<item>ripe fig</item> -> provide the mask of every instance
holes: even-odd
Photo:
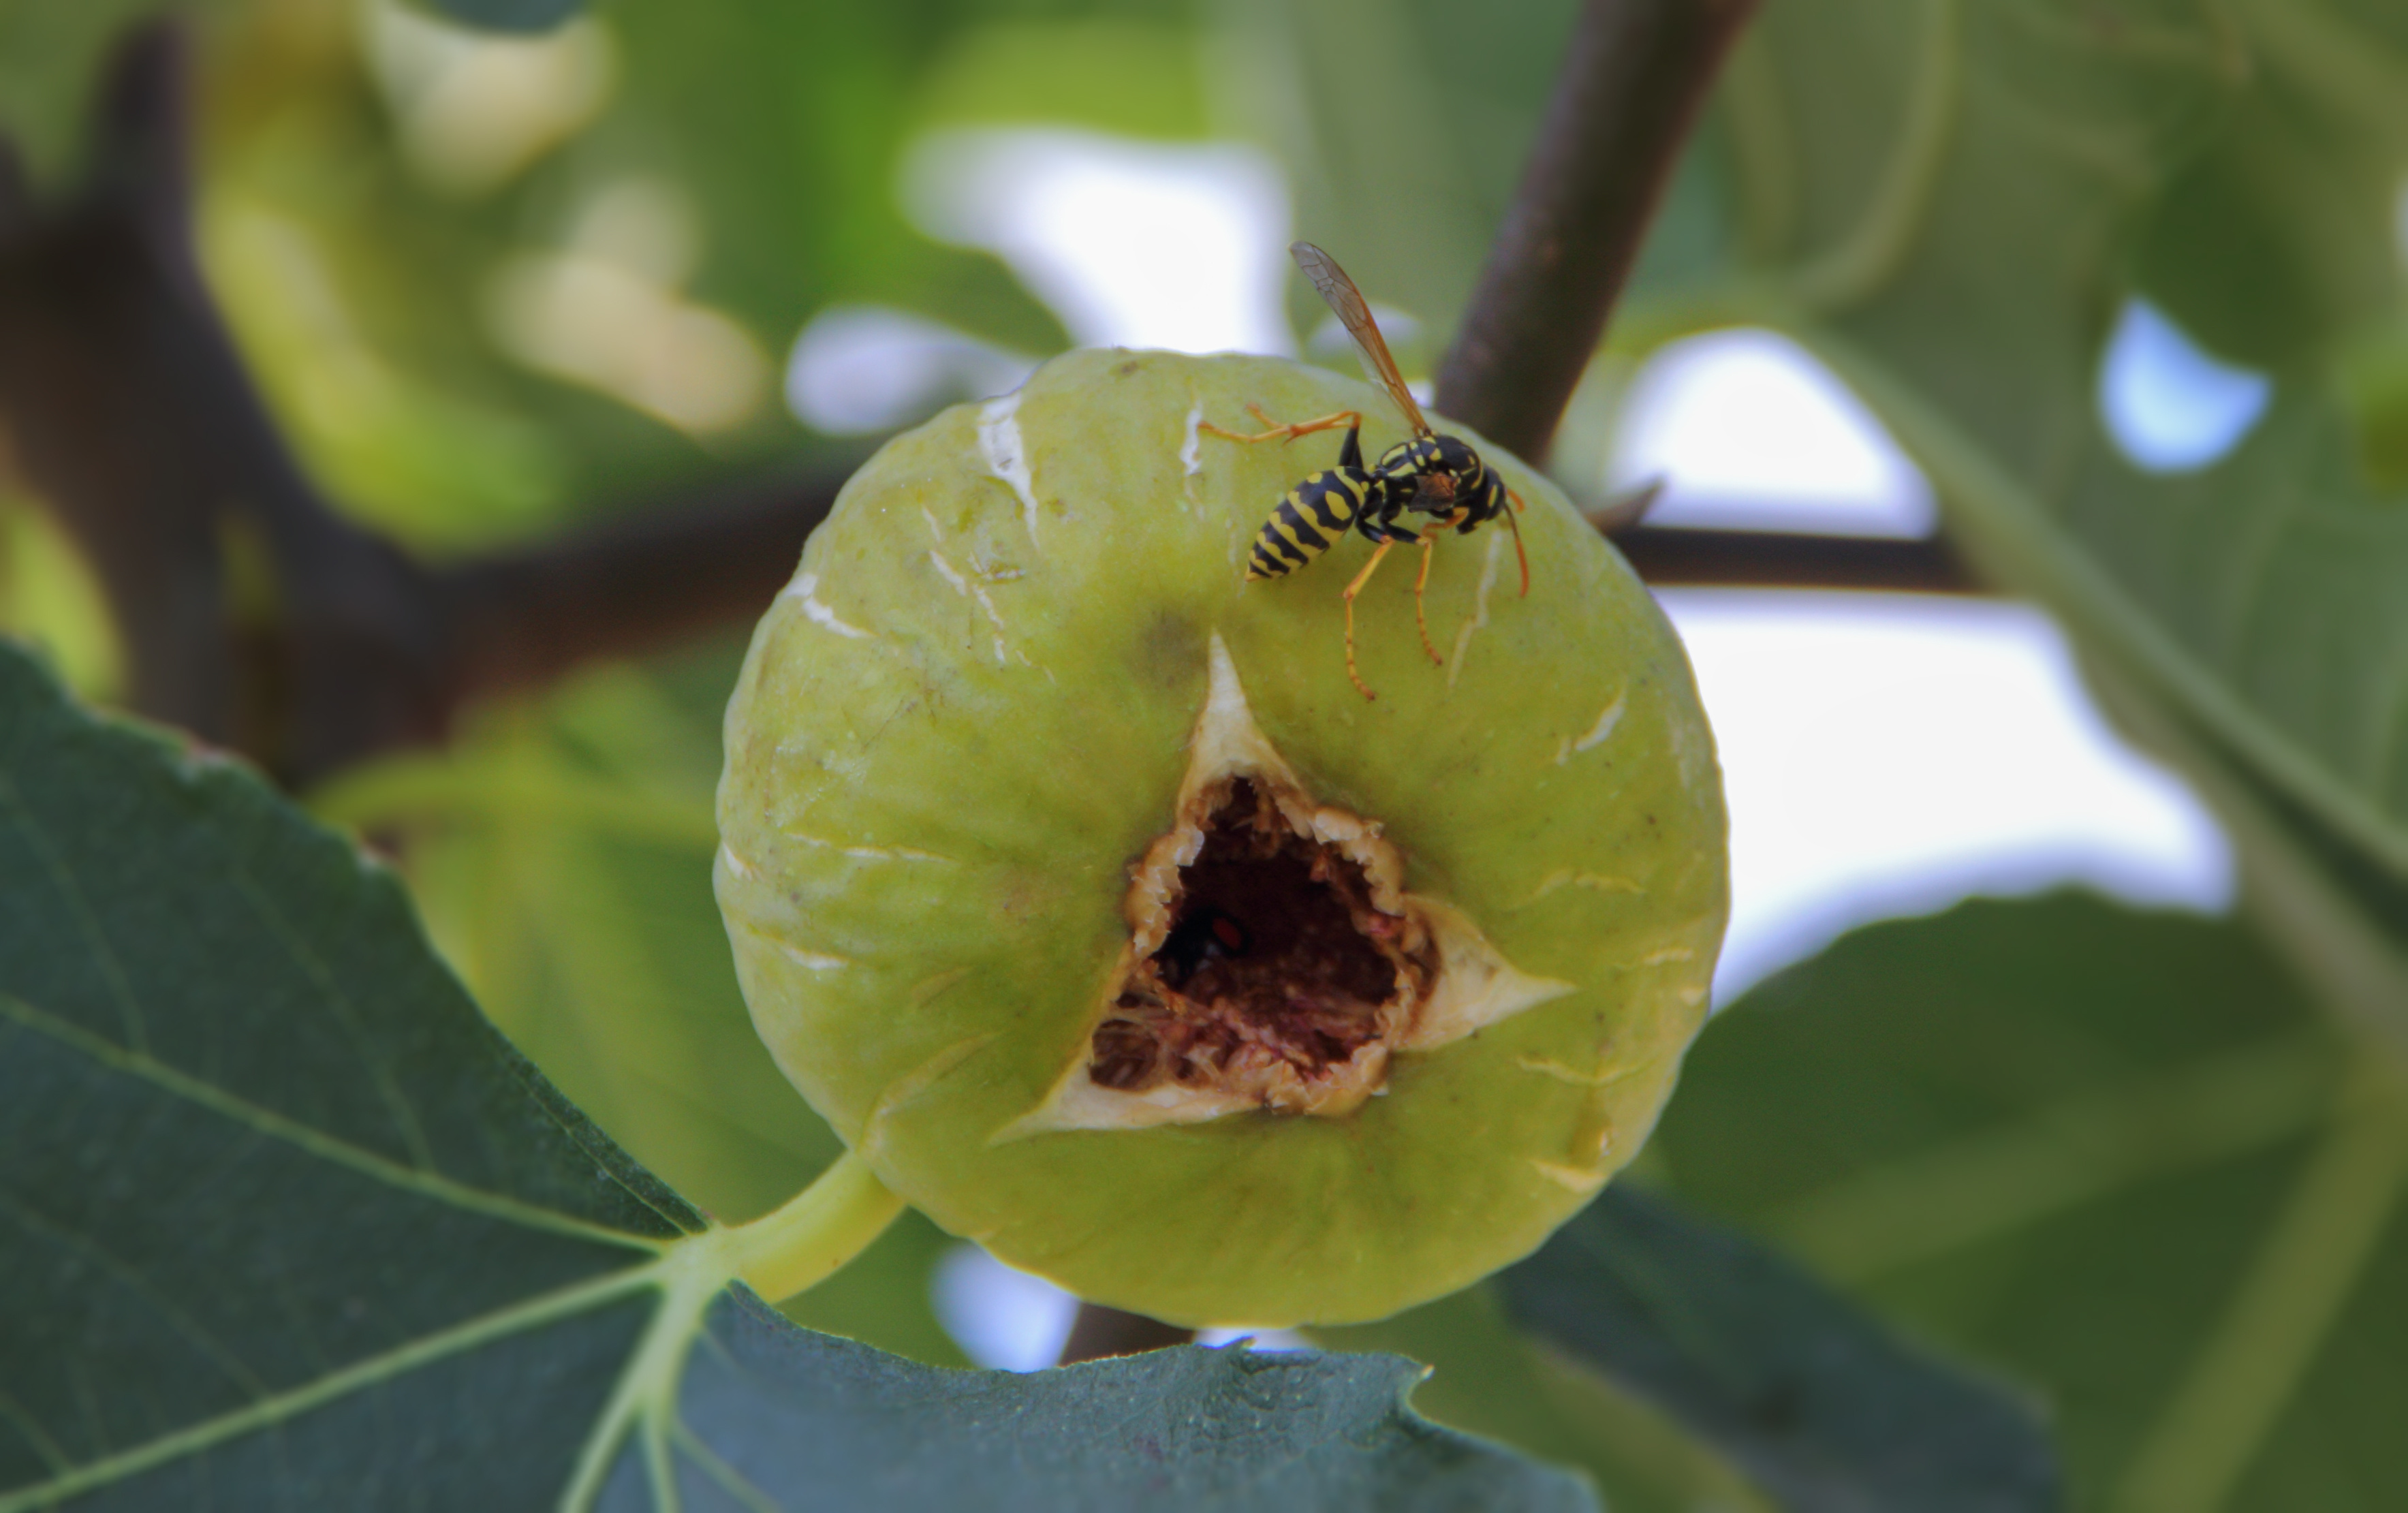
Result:
[[[1404,437],[1378,390],[1280,359],[1083,350],[1052,361],[1013,396],[954,409],[890,443],[853,478],[758,629],[728,713],[716,882],[753,1020],[788,1077],[891,1188],[948,1229],[1084,1297],[1179,1323],[1274,1325],[1371,1319],[1462,1287],[1534,1248],[1637,1151],[1700,1023],[1727,910],[1726,824],[1713,750],[1682,647],[1631,571],[1545,479],[1455,426],[1526,502],[1527,597],[1503,522],[1437,540],[1426,598],[1435,666],[1414,624],[1412,548],[1356,600],[1364,699],[1346,675],[1341,591],[1368,555],[1357,536],[1284,578],[1243,582],[1251,542],[1286,490],[1336,457],[1336,434],[1250,444],[1211,431],[1360,410],[1368,457]]]

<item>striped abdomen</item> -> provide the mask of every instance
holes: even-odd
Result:
[[[1265,522],[1253,541],[1246,576],[1249,581],[1282,576],[1304,566],[1340,539],[1356,520],[1374,480],[1360,471],[1342,468],[1312,473],[1286,495]]]

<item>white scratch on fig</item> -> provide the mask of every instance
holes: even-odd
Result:
[[[957,859],[924,850],[902,846],[878,846],[839,842],[793,829],[782,829],[777,832],[780,838],[802,845],[836,851],[851,858],[862,860],[931,862],[953,863]]]
[[[976,430],[981,451],[991,473],[1010,486],[1022,503],[1025,525],[1034,543],[1038,538],[1038,502],[1033,492],[1033,480],[1015,414],[1023,396],[1017,391],[988,402],[982,410]]]
[[[1697,957],[1694,948],[1687,946],[1668,946],[1639,958],[1638,966],[1655,966],[1693,961]]]
[[[1634,1075],[1643,1068],[1637,1064],[1613,1065],[1602,1064],[1594,1071],[1584,1072],[1552,1059],[1522,1056],[1517,1058],[1516,1064],[1520,1070],[1574,1086],[1594,1088],[1609,1087]]]
[[[1194,477],[1201,472],[1202,467],[1199,426],[1203,417],[1203,403],[1197,396],[1184,419],[1184,439],[1179,454],[1185,477]]]
[[[1596,722],[1588,732],[1575,741],[1568,740],[1560,749],[1556,760],[1557,765],[1564,765],[1573,754],[1585,752],[1598,745],[1611,737],[1624,716],[1627,691],[1618,694],[1600,713]]]
[[[944,541],[945,536],[936,517],[926,507],[922,506],[920,512],[931,530],[932,538],[940,544]]]
[[[730,873],[741,880],[750,881],[756,875],[753,866],[738,854],[723,843],[719,849],[719,857],[723,864]]]
[[[847,638],[857,639],[875,639],[872,632],[846,623],[815,597],[820,579],[816,573],[807,572],[799,575],[780,596],[798,599],[807,619]]]
[[[1575,886],[1593,891],[1644,895],[1648,889],[1627,879],[1570,869],[1559,869],[1543,879],[1524,906],[1534,903],[1565,886]]]
[[[841,848],[844,855],[857,859],[873,860],[898,860],[921,862],[950,862],[953,858],[907,847],[883,847],[861,845],[850,845]]]
[[[1583,1169],[1534,1159],[1530,1163],[1541,1175],[1577,1193],[1588,1193],[1601,1189],[1608,1180],[1609,1174],[1601,1169]]]
[[[1492,531],[1488,537],[1482,573],[1476,590],[1474,614],[1464,622],[1459,629],[1448,668],[1447,684],[1450,690],[1455,686],[1474,632],[1486,627],[1489,619],[1489,596],[1498,574],[1502,536]]]
[[[970,591],[968,583],[950,563],[940,553],[931,550],[928,555],[932,564],[940,575],[957,593],[967,598]]]
[[[971,585],[970,592],[996,631],[1001,632],[1008,628],[982,586]]]
[[[778,951],[789,959],[810,971],[824,972],[842,970],[854,964],[850,958],[807,950],[782,941],[776,941]]]

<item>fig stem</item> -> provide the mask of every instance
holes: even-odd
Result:
[[[882,1235],[904,1207],[902,1200],[887,1189],[861,1158],[849,1149],[799,1194],[771,1213],[725,1232],[723,1238],[736,1275],[772,1304],[799,1293],[831,1276]]]

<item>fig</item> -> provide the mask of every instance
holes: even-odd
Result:
[[[1278,358],[1086,350],[1054,359],[1011,396],[953,409],[888,443],[850,483],[757,630],[727,714],[715,881],[753,1022],[785,1074],[885,1184],[948,1230],[1085,1298],[1181,1324],[1271,1326],[1369,1320],[1454,1290],[1531,1251],[1639,1149],[1703,1016],[1727,906],[1726,823],[1713,743],[1680,642],[1629,568],[1542,476],[1454,425],[1526,502],[1526,597],[1503,522],[1437,540],[1425,598],[1433,660],[1415,624],[1412,551],[1354,601],[1363,699],[1347,675],[1342,590],[1370,549],[1354,537],[1286,577],[1246,583],[1250,544],[1288,489],[1336,456],[1336,435],[1252,444],[1214,433],[1359,410],[1368,456],[1405,438],[1379,390]]]

